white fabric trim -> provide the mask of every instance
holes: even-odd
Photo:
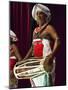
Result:
[[[33,42],[42,40],[40,39],[33,39]]]
[[[49,40],[45,39],[43,39],[42,42],[44,46],[43,51],[43,58],[44,58],[53,52],[52,51],[51,49]]]
[[[16,59],[16,57],[15,56],[11,56],[10,59]]]

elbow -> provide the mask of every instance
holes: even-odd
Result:
[[[60,48],[61,44],[61,43],[60,39],[57,39],[57,47]]]

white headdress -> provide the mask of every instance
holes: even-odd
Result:
[[[49,22],[51,18],[51,13],[49,8],[48,7],[41,4],[35,4],[32,10],[32,17],[35,18],[33,19],[37,21],[37,11],[40,11],[46,14],[47,16],[46,21]]]
[[[15,41],[19,41],[18,40],[16,35],[11,29],[10,31],[9,35],[10,33],[10,38],[12,38],[12,41],[17,42]]]

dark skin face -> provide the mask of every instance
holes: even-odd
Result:
[[[40,13],[38,10],[37,15],[37,23],[39,26],[43,25],[46,21],[46,15],[44,13],[40,11]]]

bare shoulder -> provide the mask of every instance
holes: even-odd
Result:
[[[59,37],[56,30],[52,25],[48,25],[46,29],[47,33],[54,39],[59,38]]]
[[[46,28],[48,32],[55,31],[55,29],[52,25],[48,25],[47,28]]]
[[[50,24],[46,26],[48,27],[46,28],[52,28],[54,27]]]

